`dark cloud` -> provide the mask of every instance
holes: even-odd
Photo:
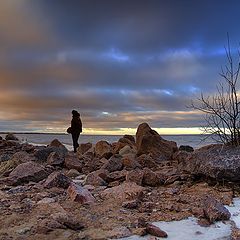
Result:
[[[196,127],[202,125],[202,121],[198,113],[192,112],[186,107],[190,104],[190,100],[196,98],[202,92],[209,94],[213,93],[220,78],[218,74],[225,62],[224,47],[226,43],[226,33],[229,31],[235,54],[237,43],[240,39],[240,33],[236,27],[240,4],[238,0],[224,1],[193,1],[189,0],[177,1],[140,0],[136,1],[118,0],[79,0],[54,0],[50,1],[10,0],[0,2],[0,120],[1,130],[12,130],[16,125],[16,130],[43,130],[54,126],[56,130],[64,129],[69,123],[71,109],[75,108],[81,111],[86,128],[110,129],[129,128],[135,128],[139,122],[147,121],[155,127]]]

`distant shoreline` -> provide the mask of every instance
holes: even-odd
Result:
[[[8,131],[10,132],[0,132],[0,134],[6,134],[10,133],[17,134],[24,134],[28,135],[32,134],[41,135],[70,135],[67,133],[49,133],[33,132],[12,132]],[[188,136],[192,136],[199,135],[197,136],[204,135],[211,135],[209,134],[160,134],[160,136],[178,136],[183,135]],[[81,134],[81,135],[88,136],[124,136],[121,134],[83,134],[85,133]]]

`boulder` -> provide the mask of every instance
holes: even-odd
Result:
[[[3,162],[7,161],[11,159],[13,154],[5,153],[4,153],[0,155],[0,163]]]
[[[113,143],[112,144],[112,150],[113,154],[119,154],[119,151],[128,144],[120,142],[115,142]]]
[[[129,171],[126,176],[126,181],[130,182],[134,182],[139,185],[142,185],[143,176],[144,174],[143,170],[139,169],[136,169]]]
[[[44,187],[48,188],[57,187],[67,189],[71,183],[71,179],[64,175],[63,173],[59,172],[54,172],[50,174],[43,184]]]
[[[182,145],[179,147],[179,151],[193,152],[194,151],[193,147],[192,147],[188,145]]]
[[[66,155],[64,163],[66,167],[66,168],[71,169],[75,169],[80,172],[82,171],[82,161],[78,159],[79,158],[75,155],[73,154],[70,154]]]
[[[29,161],[30,162],[23,163],[17,166],[9,175],[10,178],[13,179],[13,184],[16,185],[22,184],[30,181],[37,182],[38,182],[44,179],[48,176],[48,173],[43,166],[35,162]]]
[[[112,154],[112,148],[110,144],[106,141],[100,141],[96,143],[95,148],[95,153],[97,157],[102,158],[104,157],[108,159]]]
[[[88,143],[84,143],[80,144],[77,150],[77,154],[79,158],[84,154],[90,149],[93,147],[93,144],[89,142]]]
[[[0,176],[8,176],[9,173],[20,164],[31,161],[36,161],[36,158],[34,156],[27,153],[23,151],[21,151],[12,155],[11,159],[10,159],[7,161],[1,163],[0,166]]]
[[[130,135],[127,135],[127,134],[123,136],[123,138],[128,139],[131,143],[135,144],[135,140],[134,136]]]
[[[118,171],[112,172],[107,175],[106,180],[108,183],[116,181],[125,181],[126,179],[127,171],[125,170],[121,170],[123,171]]]
[[[122,159],[123,167],[128,170],[134,169],[137,168],[142,168],[142,166],[136,161],[135,156],[136,155],[129,154],[127,155],[125,155]]]
[[[168,234],[164,231],[162,230],[158,227],[152,224],[148,223],[146,226],[146,232],[154,236],[162,238],[167,238],[168,236]]]
[[[226,146],[219,144],[212,144],[214,145],[209,145],[196,150],[185,158],[181,159],[181,161],[178,166],[180,170],[191,173],[191,174],[201,176],[205,176],[219,180],[227,180],[235,182],[240,182],[240,147],[236,147]]]
[[[205,200],[203,202],[203,209],[205,216],[209,221],[210,223],[214,223],[215,221],[228,220],[230,219],[231,215],[227,208],[225,208],[223,204],[218,201],[214,198],[210,196],[207,196]]]
[[[123,143],[126,145],[127,145],[132,147],[136,145],[135,142],[135,140],[133,136],[129,135],[124,135],[123,137],[118,140],[118,142]]]
[[[107,184],[99,175],[100,172],[99,171],[95,171],[90,173],[89,173],[86,178],[85,184],[87,185],[98,186],[106,186]]]
[[[77,218],[73,215],[66,212],[66,214],[64,213],[59,213],[51,214],[51,218],[61,224],[62,224],[68,228],[76,231],[79,230],[83,229],[84,227],[83,223]]]
[[[120,155],[115,155],[111,157],[102,167],[102,169],[105,169],[109,171],[110,172],[119,171],[123,169],[122,158]]]
[[[61,158],[65,158],[65,157],[68,152],[68,151],[65,146],[56,147],[54,146],[50,146],[46,147],[41,147],[34,152],[34,156],[36,157],[39,162],[46,162],[48,157],[50,154],[50,153],[54,152],[58,153]]]
[[[47,160],[47,164],[54,166],[62,166],[64,162],[64,160],[65,160],[63,156],[60,155],[56,152],[51,152],[48,157]]]
[[[67,193],[69,197],[72,201],[74,201],[78,202],[82,204],[90,204],[96,201],[95,200],[95,199],[91,193],[86,189],[80,186],[73,183],[68,187],[67,192]]]
[[[116,200],[116,201],[120,201],[122,204],[124,201],[137,199],[141,197],[142,197],[144,188],[140,186],[133,182],[125,182],[120,185],[107,189],[106,189],[101,193],[101,197],[105,199],[109,199],[112,198]]]
[[[134,155],[136,155],[137,151],[136,153],[136,150],[133,149],[129,146],[127,145],[123,147],[123,148],[119,150],[119,154],[122,156],[129,155],[129,154]]]
[[[52,140],[52,142],[48,145],[51,147],[66,147],[57,139],[56,139]]]
[[[152,187],[157,186],[160,184],[160,181],[158,177],[157,173],[154,172],[148,168],[144,168],[143,171],[143,179],[142,181],[143,185],[152,186]]]
[[[4,140],[3,139],[1,135],[0,137],[0,141]]]
[[[13,133],[9,133],[5,136],[5,140],[8,140],[19,141],[19,140]]]
[[[142,154],[142,155],[136,158],[136,161],[143,167],[147,167],[151,169],[157,169],[158,167],[157,163],[154,160],[151,156],[150,154]]]
[[[151,154],[151,156],[155,159],[159,161],[163,161],[171,159],[173,153],[177,151],[178,150],[176,142],[170,141],[168,141],[162,138],[156,131],[151,129],[147,123],[143,123],[138,126],[138,127],[136,135],[137,155],[139,156],[143,154]]]
[[[78,171],[75,169],[70,169],[66,174],[68,177],[73,178],[74,178],[80,175],[79,171]]]

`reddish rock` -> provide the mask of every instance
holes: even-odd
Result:
[[[137,155],[148,154],[150,153],[154,159],[159,160],[157,161],[162,161],[171,159],[173,153],[177,151],[178,150],[177,145],[176,143],[172,141],[168,141],[162,138],[156,131],[151,129],[147,123],[143,123],[138,126],[138,127],[136,135]]]
[[[134,182],[139,185],[142,185],[143,176],[144,174],[143,170],[139,169],[134,169],[136,170],[132,170],[127,173],[126,177],[126,181],[133,182]]]
[[[63,165],[64,161],[64,157],[59,155],[57,152],[53,152],[51,153],[50,153],[47,159],[47,164],[54,166],[59,166]]]
[[[147,234],[148,233],[152,235],[157,237],[166,238],[168,237],[167,233],[162,230],[158,227],[152,224],[148,223],[146,227]]]
[[[12,161],[16,163],[25,163],[30,161],[34,161],[32,162],[36,161],[36,159],[32,154],[28,154],[28,153],[24,151],[21,151],[17,152],[12,156],[11,161]]]
[[[121,170],[123,171],[118,171],[112,172],[108,174],[107,173],[106,180],[108,183],[110,183],[108,182],[121,181],[125,181],[126,179],[127,171],[125,170]]]
[[[128,144],[120,142],[114,142],[116,143],[112,143],[112,150],[113,154],[119,154],[119,151]]]
[[[174,153],[172,158],[173,158],[174,161],[178,161],[176,162],[179,163],[183,162],[192,155],[190,154],[192,153],[190,153],[186,151],[178,151]]]
[[[136,149],[131,148],[131,147],[127,145],[125,146],[121,149],[120,148],[119,154],[122,156],[130,155],[134,155],[135,156],[137,152]]]
[[[89,143],[84,143],[80,144],[77,150],[77,154],[79,158],[84,154],[90,149],[93,147],[92,143],[88,142]]]
[[[47,188],[58,187],[62,188],[67,189],[71,183],[71,179],[64,175],[63,173],[59,172],[53,172],[53,173],[49,175],[47,179],[45,181],[43,185],[43,186]]]
[[[67,171],[66,175],[71,178],[74,178],[80,175],[79,171],[78,171],[75,169],[69,169],[71,170]]]
[[[72,201],[74,201],[78,202],[82,204],[90,204],[94,202],[95,200],[95,199],[91,193],[86,189],[78,185],[72,183],[68,188],[67,191],[67,193],[69,197]]]
[[[107,163],[106,163],[101,167],[104,169],[108,170],[110,172],[119,171],[123,169],[122,158],[120,155],[114,155],[116,156],[112,156]]]
[[[84,226],[82,222],[74,216],[70,214],[59,213],[55,214],[57,213],[53,214],[52,213],[51,218],[54,220],[64,225],[68,228],[74,230],[80,230],[84,228]]]
[[[122,159],[123,166],[124,168],[129,170],[132,169],[138,168],[142,168],[142,166],[136,161],[135,156],[136,155],[129,154],[127,155],[125,155]]]
[[[121,185],[104,190],[101,194],[102,197],[106,199],[112,198],[116,200],[117,201],[123,202],[127,200],[132,200],[140,198],[142,196],[144,188],[140,186],[133,182],[125,182],[121,184]]]
[[[148,168],[144,168],[143,170],[144,174],[143,172],[143,178],[142,183],[145,185],[155,187],[153,186],[158,186],[160,183],[159,179],[157,174]]]
[[[89,173],[86,178],[85,184],[89,185],[98,186],[105,186],[108,184],[99,176],[99,172],[98,171],[94,171],[94,172]]]
[[[157,163],[154,160],[150,155],[151,154],[146,155],[148,154],[142,154],[142,155],[136,158],[136,160],[142,167],[146,167],[152,169],[157,169],[158,167]]]
[[[199,176],[205,176],[216,179],[217,181],[226,180],[233,182],[240,182],[240,147],[225,146],[221,144],[213,144],[211,145],[205,146],[201,148],[196,150],[192,153],[186,158],[182,160],[178,166],[180,170],[185,171],[191,174]]]
[[[227,208],[225,208],[223,204],[218,201],[214,198],[210,196],[207,196],[205,200],[203,202],[203,208],[205,216],[211,223],[216,222],[214,221],[229,220],[231,216],[231,215]]]
[[[66,168],[71,169],[75,169],[80,172],[82,171],[82,164],[81,160],[79,160],[77,156],[72,154],[68,154],[65,158],[64,165],[65,163]]]
[[[23,163],[17,166],[9,175],[10,178],[13,179],[13,184],[16,185],[25,183],[31,181],[38,182],[44,179],[48,176],[48,174],[43,166],[37,163],[30,161],[29,162]]]
[[[124,135],[123,138],[128,139],[131,143],[135,144],[135,140],[134,136],[130,135]]]
[[[136,209],[138,207],[139,203],[139,201],[137,200],[133,200],[129,201],[123,202],[122,207],[129,209]]]
[[[102,158],[108,156],[112,153],[112,148],[110,144],[106,141],[100,141],[96,143],[95,148],[95,153],[97,157]]]
[[[49,145],[49,146],[56,147],[65,147],[58,139],[54,139]]]

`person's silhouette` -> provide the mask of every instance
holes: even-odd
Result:
[[[82,123],[80,118],[80,114],[75,110],[72,110],[72,114],[71,127],[71,131],[73,143],[74,152],[76,152],[78,147],[79,147],[78,140],[79,137],[81,132],[82,132]]]

